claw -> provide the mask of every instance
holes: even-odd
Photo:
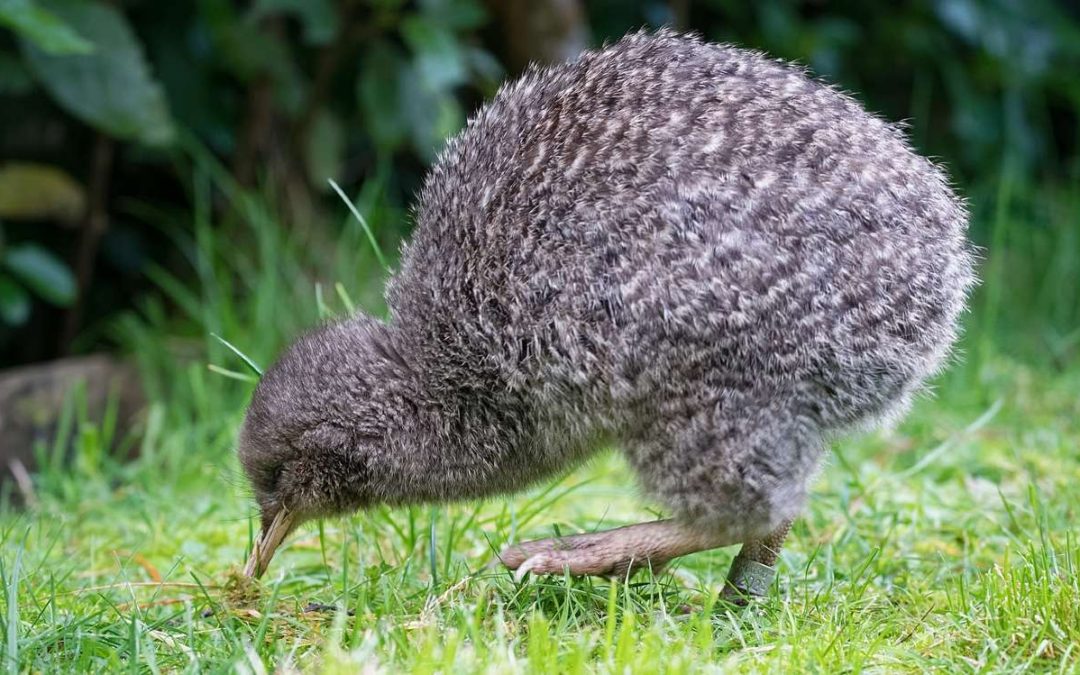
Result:
[[[537,558],[540,556],[535,556],[528,559],[518,566],[514,574],[515,582],[521,583],[524,578],[533,568],[537,563]]]
[[[575,561],[567,558],[549,553],[539,553],[530,557],[518,567],[515,573],[515,580],[520,582],[527,573],[531,572],[535,575],[543,575],[564,573],[568,570],[575,575],[582,573],[575,569]]]

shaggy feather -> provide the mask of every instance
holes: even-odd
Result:
[[[739,541],[763,535],[798,513],[829,436],[901,414],[916,391],[946,360],[973,277],[965,207],[938,166],[914,153],[898,128],[866,112],[855,100],[792,66],[749,51],[666,32],[634,34],[566,64],[531,69],[496,95],[447,146],[425,181],[416,212],[416,228],[387,292],[392,317],[386,325],[363,315],[317,329],[291,347],[258,385],[242,432],[239,451],[267,523],[282,506],[308,519],[369,506],[468,499],[513,491],[573,466],[610,441],[624,451],[646,491],[691,527],[723,532]]]

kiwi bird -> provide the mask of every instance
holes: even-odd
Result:
[[[800,68],[738,48],[662,31],[637,33],[559,66],[533,67],[498,92],[447,145],[425,179],[415,212],[415,230],[387,287],[388,320],[357,316],[319,327],[295,341],[258,383],[240,433],[238,453],[260,509],[262,528],[246,572],[261,575],[283,539],[300,522],[388,504],[440,503],[506,494],[570,469],[606,446],[620,449],[645,495],[671,517],[612,530],[513,544],[497,556],[506,567],[521,572],[621,575],[698,551],[742,543],[730,576],[734,588],[760,593],[759,570],[772,564],[832,437],[897,418],[948,357],[974,276],[966,209],[941,168],[913,151],[900,130]]]

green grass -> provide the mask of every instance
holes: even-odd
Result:
[[[686,557],[661,577],[622,583],[592,579],[530,578],[521,583],[485,565],[507,541],[625,524],[657,516],[637,495],[628,469],[614,453],[533,492],[488,502],[372,512],[302,528],[277,558],[261,588],[237,585],[236,572],[250,549],[257,521],[233,453],[234,436],[257,369],[302,328],[355,305],[379,313],[383,271],[365,228],[351,221],[333,247],[306,231],[279,227],[261,199],[237,189],[203,157],[192,181],[193,227],[170,227],[171,217],[134,204],[129,209],[167,229],[192,264],[194,282],[155,272],[164,295],[118,323],[116,333],[141,363],[152,399],[133,463],[115,460],[127,451],[111,420],[88,420],[73,395],[55,443],[42,448],[34,507],[0,511],[3,667],[10,672],[242,670],[255,673],[290,667],[318,672],[494,672],[878,671],[1075,672],[1080,666],[1080,544],[1073,525],[1080,498],[1080,370],[1076,357],[1078,306],[1065,287],[1080,269],[1069,195],[1057,195],[1032,229],[1015,226],[1023,216],[1009,196],[981,215],[1004,257],[991,257],[964,343],[966,361],[937,383],[937,397],[923,399],[899,429],[840,442],[816,483],[808,512],[792,532],[772,594],[742,610],[717,599],[734,548]],[[370,185],[357,201],[385,251],[396,250],[392,225],[401,215],[380,203]],[[210,215],[215,191],[233,207],[225,217]],[[311,602],[343,611],[304,612]],[[60,461],[70,440],[75,457]]]

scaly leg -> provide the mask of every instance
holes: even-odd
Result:
[[[674,520],[660,520],[594,533],[581,534],[526,542],[508,547],[498,557],[507,568],[517,571],[515,576],[519,579],[529,572],[536,574],[562,574],[624,577],[640,569],[651,568],[656,572],[673,558],[696,552],[730,545],[738,541],[729,534],[689,527]]]
[[[723,598],[736,603],[745,601],[748,597],[765,595],[775,576],[775,564],[792,524],[792,520],[787,520],[765,537],[745,542],[731,565],[723,593]]]

